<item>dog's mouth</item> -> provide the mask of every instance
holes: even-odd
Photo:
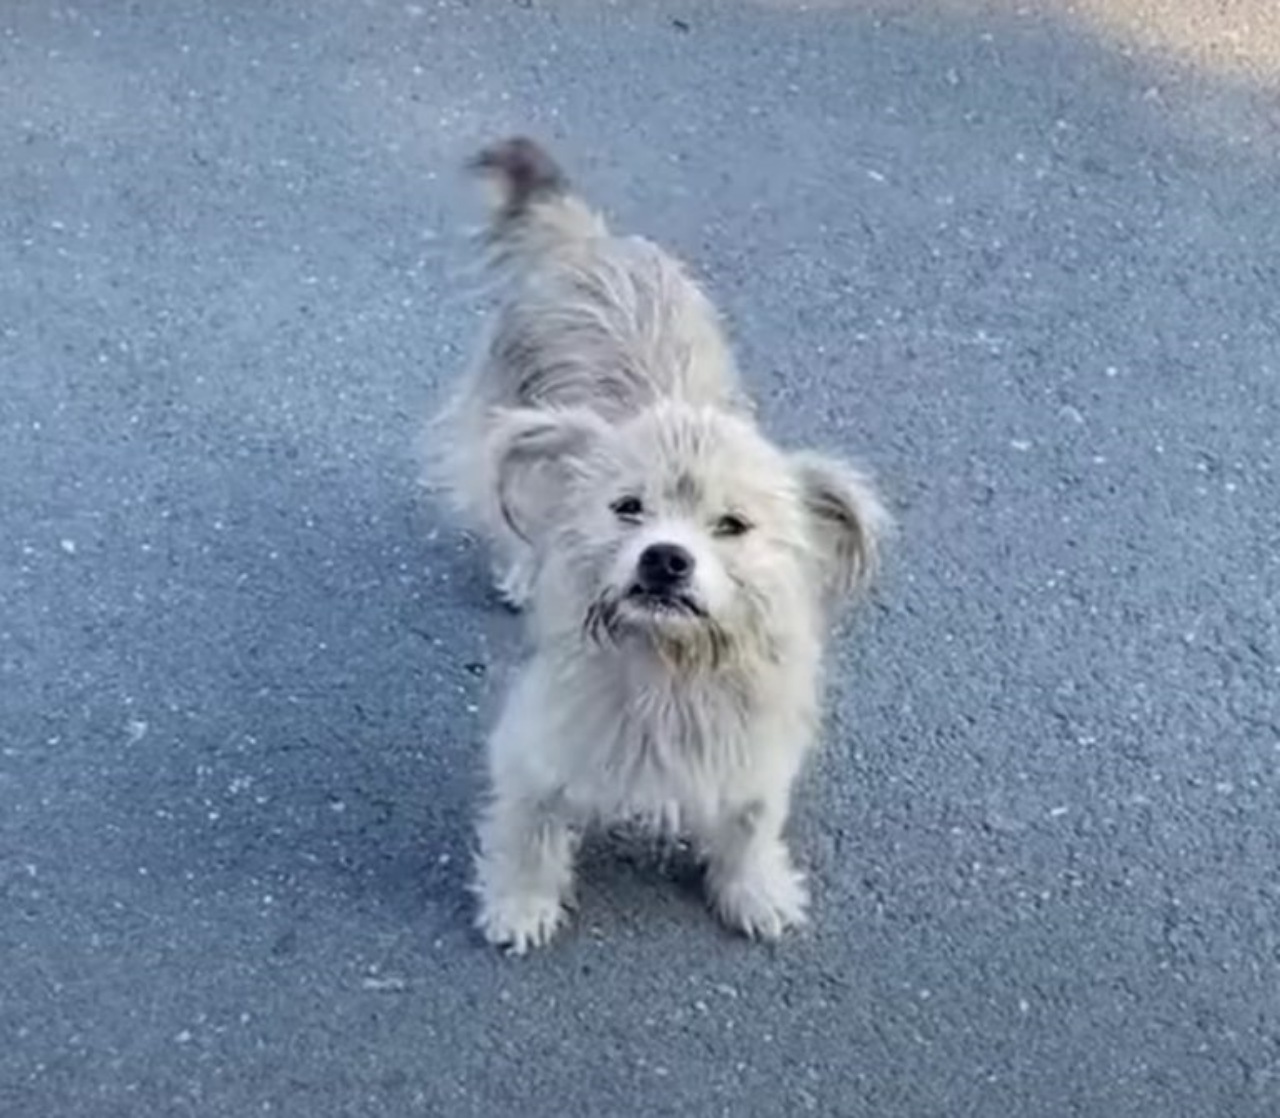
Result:
[[[615,642],[627,631],[664,631],[685,633],[715,627],[705,606],[691,595],[674,591],[656,592],[634,585],[620,595],[603,595],[591,604],[584,620],[584,630],[597,643]]]
[[[705,608],[694,598],[687,594],[673,591],[667,592],[654,592],[637,585],[632,586],[624,596],[624,601],[637,610],[658,617],[687,617],[697,619],[704,619],[708,616]]]

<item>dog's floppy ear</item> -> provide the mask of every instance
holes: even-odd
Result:
[[[494,412],[488,438],[489,460],[493,466],[493,496],[503,520],[521,539],[533,544],[554,519],[568,483],[604,434],[603,420],[586,408],[543,409],[534,408],[512,408]]]
[[[881,542],[891,527],[891,519],[870,479],[849,465],[813,452],[801,452],[791,457],[809,519],[828,600],[846,598],[866,588],[877,570]]]

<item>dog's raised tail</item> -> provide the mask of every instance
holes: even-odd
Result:
[[[515,136],[485,147],[469,161],[468,168],[491,184],[494,200],[490,240],[511,249],[521,243],[525,248],[548,247],[547,241],[578,238],[604,233],[604,227],[599,218],[574,194],[569,180],[559,165],[541,145],[528,137]]]
[[[527,214],[531,203],[558,198],[568,193],[569,183],[561,168],[543,147],[527,137],[515,136],[484,148],[470,160],[468,169],[492,181],[498,196],[498,217],[511,221]]]

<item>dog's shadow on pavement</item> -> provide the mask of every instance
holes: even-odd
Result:
[[[131,642],[144,651],[128,671],[130,693],[149,697],[105,792],[132,858],[202,894],[252,884],[281,904],[292,895],[304,910],[329,893],[347,904],[389,908],[397,921],[420,926],[424,910],[437,910],[436,925],[461,922],[474,805],[480,790],[480,748],[497,660],[514,660],[519,628],[488,596],[478,546],[441,518],[415,484],[411,458],[353,469],[269,435],[248,445],[217,470],[218,496],[200,490],[195,471],[176,461],[166,591],[132,621]]]

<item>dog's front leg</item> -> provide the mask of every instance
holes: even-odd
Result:
[[[567,906],[572,903],[573,867],[576,839],[558,799],[498,792],[481,822],[474,889],[480,903],[476,924],[490,943],[507,948],[513,954],[522,955],[530,948],[546,945],[567,917]]]
[[[777,798],[764,797],[741,804],[730,805],[712,822],[704,839],[707,862],[707,882],[711,901],[718,915],[728,925],[753,938],[776,939],[788,928],[805,923],[808,897],[803,875],[796,869],[782,836],[787,806],[787,793]]]

